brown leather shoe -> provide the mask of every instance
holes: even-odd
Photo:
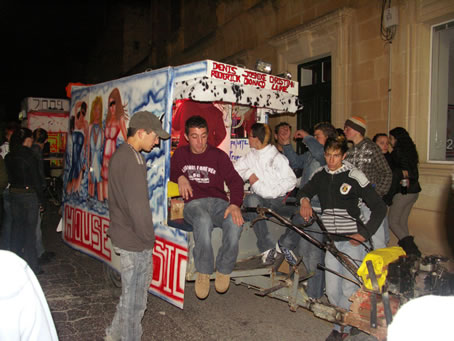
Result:
[[[230,274],[226,275],[227,274],[223,274],[217,271],[216,273],[215,284],[216,291],[219,293],[224,293],[228,290],[230,282]]]
[[[197,276],[195,283],[195,292],[196,296],[200,299],[204,299],[208,296],[210,288],[210,275],[208,274],[198,273]]]

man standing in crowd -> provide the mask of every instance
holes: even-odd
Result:
[[[335,139],[329,138],[324,145],[326,166],[317,170],[309,181],[298,193],[297,197],[301,203],[300,214],[306,222],[313,214],[313,209],[311,205],[311,200],[314,196],[318,195],[322,210],[321,219],[337,249],[345,254],[359,266],[366,253],[365,244],[375,232],[386,214],[386,205],[377,194],[364,174],[348,162],[343,162],[348,148],[345,138],[341,136]],[[330,303],[348,311],[351,304],[349,298],[358,288],[351,280],[353,275],[328,251],[325,257],[326,267],[332,271],[325,271],[326,293]],[[333,329],[326,341],[342,340],[349,336],[351,327],[335,324]],[[361,221],[361,214],[359,206],[360,201],[365,201],[371,209],[371,215],[369,220],[365,225]]]
[[[248,137],[250,149],[248,153],[239,159],[235,164],[235,168],[244,181],[249,181],[251,193],[246,196],[244,200],[244,206],[248,208],[254,208],[258,206],[271,208],[284,215],[285,201],[287,194],[295,188],[297,179],[293,171],[290,167],[287,158],[278,151],[274,146],[269,144],[271,137],[271,130],[267,124],[255,123],[252,127]],[[267,257],[270,251],[274,247],[275,243],[271,238],[267,225],[266,220],[259,220],[253,226],[257,239],[257,246],[259,250],[263,255],[262,261],[268,265]],[[255,212],[246,212],[246,220],[253,221],[259,215]]]
[[[388,193],[392,180],[392,172],[383,154],[378,146],[371,140],[365,137],[367,126],[365,119],[359,116],[352,116],[344,123],[344,132],[347,139],[353,143],[353,147],[347,152],[346,159],[365,174],[367,178],[374,188],[377,193],[381,198]],[[389,232],[386,215],[378,230],[372,237],[373,248],[377,249],[386,247],[389,240]],[[362,202],[361,211],[367,221],[370,216],[370,209]]]
[[[48,135],[46,130],[42,128],[38,128],[33,131],[33,143],[31,148],[38,161],[38,169],[41,179],[43,186],[43,190],[44,192],[47,186],[45,174],[44,169],[43,150],[46,143],[48,139]],[[41,264],[45,264],[55,257],[55,253],[45,251],[42,239],[42,234],[41,225],[42,219],[44,212],[44,207],[40,206],[40,212],[36,232],[37,255]]]
[[[307,184],[315,171],[326,164],[324,153],[324,147],[325,143],[328,138],[336,138],[337,135],[335,127],[329,122],[321,122],[314,126],[314,137],[310,135],[304,130],[299,130],[295,132],[295,138],[302,138],[308,150],[302,154],[297,154],[294,150],[290,142],[290,133],[280,135],[279,143],[283,146],[283,153],[289,160],[291,166],[303,169],[302,180],[301,178],[300,188]],[[297,253],[302,255],[304,264],[309,272],[315,273],[307,282],[307,287],[306,291],[309,297],[316,299],[322,297],[324,293],[324,274],[322,270],[318,269],[318,264],[324,264],[325,252],[312,243],[301,237],[298,233],[291,229],[287,229],[280,238],[276,246],[276,250],[283,253],[286,257],[287,262],[292,265],[296,264],[296,258],[291,251],[298,250]],[[306,228],[306,232],[318,241],[322,242],[324,238],[321,230],[317,223],[315,222]],[[311,199],[311,204],[313,208],[317,213],[321,213],[320,203],[317,195]],[[296,214],[293,219],[293,224],[300,225],[304,223],[300,214]]]
[[[153,113],[146,111],[134,113],[129,124],[126,143],[122,144],[114,153],[109,164],[108,186],[109,196],[108,200],[110,219],[110,225],[108,232],[114,246],[114,251],[120,255],[121,269],[122,293],[111,326],[106,329],[106,340],[140,340],[142,335],[142,328],[141,323],[147,304],[147,290],[151,282],[152,266],[152,252],[155,240],[152,213],[149,203],[150,194],[148,190],[146,162],[140,151],[150,152],[154,146],[159,144],[159,138],[167,139],[171,136],[162,129],[161,122]]]
[[[210,276],[214,270],[214,255],[211,240],[212,229],[216,226],[223,229],[222,245],[216,258],[216,269],[215,288],[218,293],[224,293],[229,289],[230,275],[235,265],[239,249],[239,240],[244,221],[240,209],[243,199],[244,191],[242,179],[235,170],[227,154],[221,150],[207,143],[209,131],[206,120],[200,116],[192,116],[185,122],[185,137],[189,144],[176,149],[172,157],[170,179],[178,184],[180,195],[185,199],[184,216],[185,221],[192,225],[195,244],[193,254],[197,274],[195,286],[195,294],[201,300],[208,296],[210,288]],[[226,194],[224,188],[224,181],[230,191],[230,199]]]
[[[1,230],[0,247],[1,248],[9,251],[11,246],[12,222],[11,209],[10,205],[9,190],[9,184],[7,184],[6,188],[3,189],[0,198],[1,206],[0,208],[1,212],[0,216],[2,228]],[[15,130],[19,128],[19,124],[14,121],[10,121],[5,128],[4,136],[5,140],[0,147],[0,155],[4,160],[9,151],[9,142],[12,135]]]

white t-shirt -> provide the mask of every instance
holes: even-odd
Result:
[[[41,287],[35,275],[26,262],[15,254],[9,251],[0,250],[0,340],[16,341],[23,340],[34,341],[49,340],[51,341],[58,340],[56,329],[45,297]]]

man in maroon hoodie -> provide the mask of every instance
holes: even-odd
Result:
[[[193,254],[196,268],[198,273],[196,278],[195,291],[198,298],[203,299],[208,296],[210,288],[209,279],[215,268],[213,248],[211,242],[211,233],[215,226],[222,228],[223,232],[222,245],[216,258],[216,271],[215,288],[218,293],[224,293],[229,289],[230,275],[235,265],[238,254],[238,246],[242,228],[244,222],[240,208],[242,204],[244,192],[242,179],[235,170],[229,158],[225,152],[207,143],[209,131],[206,120],[200,116],[193,116],[186,121],[185,128],[185,137],[189,144],[176,149],[171,160],[171,170],[170,179],[178,184],[180,194],[185,199],[184,217],[185,221],[192,225],[195,244]],[[224,181],[228,186],[230,193],[229,198],[224,189]]]

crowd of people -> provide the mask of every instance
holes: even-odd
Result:
[[[43,151],[48,139],[48,135],[46,129],[38,128],[33,131],[20,125],[14,121],[5,126],[4,142],[0,147],[1,194],[2,201],[0,225],[1,226],[0,249],[9,250],[15,253],[26,261],[35,274],[39,274],[43,272],[40,265],[49,261],[56,255],[52,252],[47,252],[44,247],[41,228],[42,217],[45,211],[46,201],[44,193],[46,188],[45,164],[43,158]]]
[[[389,242],[389,228],[407,254],[419,257],[421,253],[408,230],[408,217],[421,189],[418,179],[418,154],[414,143],[405,128],[397,127],[386,133],[377,134],[372,140],[366,137],[367,125],[363,117],[353,116],[346,120],[342,132],[326,121],[313,126],[313,136],[303,129],[292,132],[292,127],[284,122],[276,126],[273,132],[268,124],[254,123],[247,133],[250,151],[233,164],[226,153],[209,143],[210,128],[205,117],[193,115],[185,120],[181,139],[186,140],[174,152],[171,159],[170,180],[177,183],[181,195],[185,201],[184,220],[192,226],[195,245],[193,254],[196,271],[195,294],[200,299],[205,299],[210,293],[210,279],[214,277],[216,292],[223,294],[229,289],[230,277],[238,257],[240,236],[245,221],[254,221],[258,214],[248,209],[264,205],[290,218],[295,225],[305,226],[306,232],[322,243],[326,238],[317,222],[307,225],[315,210],[338,250],[348,254],[359,266],[368,250],[386,247]],[[157,117],[148,112],[138,112],[132,116],[126,133],[126,142],[111,153],[108,171],[102,179],[110,178],[107,187],[103,189],[102,196],[108,199],[111,224],[108,232],[116,253],[120,254],[123,289],[112,324],[106,331],[107,339],[138,339],[142,333],[141,325],[127,322],[131,320],[140,321],[146,308],[147,289],[152,271],[153,228],[148,228],[152,220],[144,159],[140,152],[148,152],[163,139],[169,138]],[[25,260],[36,275],[42,272],[40,264],[50,257],[43,247],[40,222],[45,206],[45,174],[43,166],[43,148],[47,140],[47,132],[42,129],[31,130],[17,125],[7,125],[5,135],[5,141],[0,147],[0,189],[2,193],[1,248],[12,251]],[[280,254],[290,266],[296,266],[300,259],[313,275],[307,282],[306,291],[311,300],[319,300],[325,295],[331,304],[348,310],[350,303],[349,298],[357,288],[348,279],[352,275],[333,257],[289,228],[277,241],[272,238],[264,221],[260,221],[253,226],[263,264],[272,265]],[[350,332],[350,326],[335,325],[327,340],[343,340]],[[223,228],[222,244],[216,256],[213,250],[211,234],[214,227]],[[291,140],[300,138],[305,147],[304,153],[296,153]],[[343,275],[342,277],[320,269],[319,264]],[[100,179],[92,179],[93,187],[103,187]],[[294,200],[298,205],[288,206],[285,202]],[[245,195],[245,182],[249,189]]]
[[[208,143],[209,126],[204,118],[196,115],[186,120],[184,137],[189,144],[176,149],[171,160],[171,180],[177,183],[181,194],[185,201],[184,218],[194,229],[194,259],[196,270],[195,294],[202,300],[210,294],[210,279],[214,273],[216,292],[223,293],[228,290],[230,277],[238,254],[238,244],[244,221],[253,221],[257,215],[251,208],[265,206],[290,217],[295,225],[307,224],[315,210],[338,249],[351,257],[358,266],[369,250],[387,247],[389,240],[389,228],[397,236],[399,245],[410,255],[421,256],[420,252],[408,230],[408,217],[421,189],[418,180],[418,156],[415,145],[404,128],[398,127],[391,130],[389,134],[379,134],[372,140],[366,137],[367,124],[363,117],[353,116],[346,120],[343,131],[324,121],[314,126],[314,136],[303,130],[297,130],[293,135],[289,123],[280,123],[274,130],[275,145],[271,145],[272,131],[268,124],[254,123],[248,133],[250,151],[233,164],[224,153]],[[272,240],[265,221],[258,221],[253,227],[257,240],[257,247],[262,256],[262,262],[267,265],[273,264],[280,253],[292,267],[296,265],[301,257],[307,269],[315,274],[308,280],[306,290],[309,297],[316,300],[325,295],[331,304],[348,310],[351,303],[349,298],[357,288],[348,278],[352,276],[332,254],[326,253],[289,228],[277,241]],[[211,232],[215,226],[223,229],[222,245],[215,258],[211,242]],[[350,326],[335,325],[327,340],[343,340],[350,332]],[[304,228],[311,236],[323,243],[326,237],[316,222]],[[291,144],[292,138],[301,139],[306,148],[303,153],[297,153]],[[319,263],[344,276],[342,277],[328,271],[320,271]],[[300,203],[297,208],[285,205],[289,199]],[[249,186],[246,195],[242,192],[246,182]],[[229,190],[229,195],[224,191],[224,180]]]
[[[45,198],[44,193],[46,186],[43,151],[48,139],[47,131],[41,128],[32,131],[13,121],[6,125],[4,133],[4,140],[0,147],[0,265],[2,276],[0,282],[0,339],[16,340],[20,339],[35,340],[58,340],[54,323],[46,300],[36,276],[43,273],[41,265],[48,262],[54,257],[56,253],[46,251],[43,243],[41,227],[42,216],[45,210]]]

